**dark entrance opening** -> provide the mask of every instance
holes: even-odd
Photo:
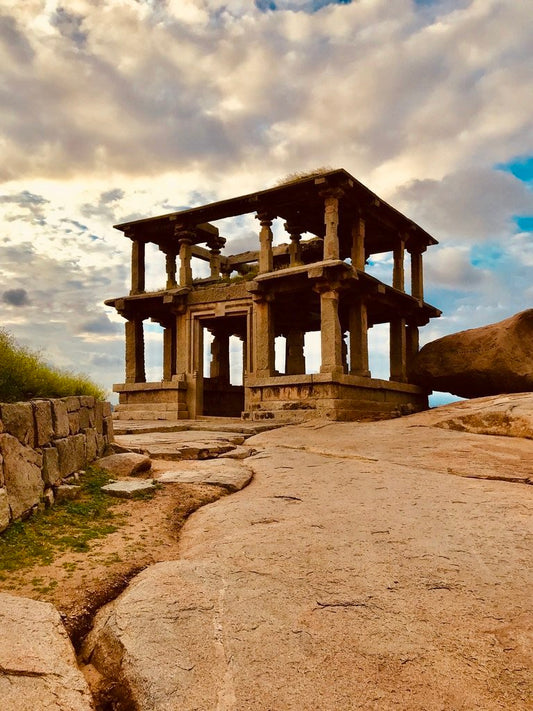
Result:
[[[240,417],[244,409],[244,380],[246,345],[246,316],[226,316],[217,318],[203,320],[203,326],[211,335],[211,339],[203,339],[210,351],[206,354],[207,366],[203,381],[203,415],[208,416]]]

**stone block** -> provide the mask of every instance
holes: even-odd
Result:
[[[103,404],[104,405],[103,401],[96,401],[94,410],[95,416],[95,427],[98,434],[103,434],[104,410]]]
[[[46,485],[54,485],[61,477],[59,466],[59,457],[57,447],[47,447],[42,450],[43,463],[42,464],[42,474],[43,480]]]
[[[97,458],[98,454],[97,435],[93,428],[87,428],[82,431],[86,438],[86,462],[89,463],[93,462]]]
[[[86,440],[84,434],[77,434],[54,441],[57,448],[59,457],[59,470],[62,477],[66,476],[84,467],[86,462]]]
[[[5,432],[10,434],[18,439],[21,444],[25,445],[34,446],[35,433],[32,403],[28,402],[22,403],[2,404],[1,409],[1,414]]]
[[[61,399],[66,403],[67,412],[78,412],[81,406],[80,403],[80,396],[69,396]]]
[[[107,436],[109,442],[112,442],[114,438],[113,421],[112,416],[108,416],[104,418],[104,427],[103,432],[104,436]]]
[[[45,491],[42,498],[42,502],[44,503],[45,508],[50,508],[54,503],[55,498],[53,488],[49,488],[45,490]]]
[[[40,447],[49,443],[54,438],[54,431],[52,411],[52,406],[50,400],[36,400],[32,402],[35,428],[35,446]]]
[[[0,533],[7,528],[9,524],[11,519],[9,503],[7,490],[4,488],[0,488]]]
[[[0,487],[3,487],[4,485],[4,478],[3,461],[3,457],[0,453]]]
[[[106,417],[111,417],[112,413],[111,404],[107,401],[103,401],[103,416]]]
[[[3,467],[5,484],[12,518],[17,519],[27,513],[34,506],[40,502],[44,489],[44,483],[41,475],[42,455],[29,447],[22,445],[18,439],[11,435],[5,433],[0,435],[0,449],[3,459]]]
[[[81,495],[81,486],[74,484],[62,484],[57,486],[55,490],[55,500],[59,503],[70,501],[78,499]]]
[[[80,416],[79,411],[68,411],[69,429],[69,433],[72,435],[78,434],[80,431]]]
[[[87,428],[91,427],[94,423],[94,417],[93,410],[86,407],[82,407],[79,412],[79,426],[80,432]]]
[[[56,438],[61,438],[69,436],[69,423],[67,406],[64,400],[57,399],[52,401],[52,409],[54,432]]]
[[[105,437],[101,434],[97,432],[97,455],[101,457],[104,453],[106,448],[106,441]]]
[[[156,487],[151,480],[135,481],[120,481],[108,484],[102,487],[102,491],[112,496],[120,498],[133,498],[138,495],[155,491]]]
[[[84,395],[86,396],[79,396],[80,403],[81,407],[92,409],[94,409],[95,402],[95,398],[92,396],[88,396]]]

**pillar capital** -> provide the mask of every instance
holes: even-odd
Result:
[[[174,237],[178,240],[178,244],[186,243],[191,245],[195,242],[196,234],[193,230],[187,229],[182,226],[176,226],[174,232]]]
[[[260,223],[262,227],[270,227],[274,219],[275,219],[276,215],[270,212],[264,211],[258,211],[255,217]]]

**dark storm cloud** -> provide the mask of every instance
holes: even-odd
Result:
[[[87,38],[87,33],[82,30],[83,17],[76,14],[70,13],[61,6],[54,13],[49,22],[58,29],[63,36],[69,39],[79,47],[85,45]]]
[[[12,306],[19,307],[27,305],[30,303],[30,299],[26,290],[22,288],[17,288],[4,291],[2,295],[2,301]]]

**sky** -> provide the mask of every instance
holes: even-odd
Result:
[[[532,48],[533,18],[528,0],[113,0],[0,0],[0,326],[58,367],[86,373],[107,389],[124,379],[124,321],[103,303],[105,299],[129,293],[130,243],[113,225],[270,187],[287,174],[324,167],[345,169],[440,241],[425,254],[426,299],[444,313],[421,331],[422,343],[456,331],[498,321],[533,306],[533,63]],[[257,245],[257,223],[248,217],[220,225],[230,253]],[[148,377],[161,378],[161,336],[156,326],[146,326]],[[377,329],[371,329],[373,375],[383,375],[387,337]],[[163,285],[164,258],[155,248],[148,251],[148,289]],[[374,258],[371,270],[386,281],[392,267],[389,256]]]

